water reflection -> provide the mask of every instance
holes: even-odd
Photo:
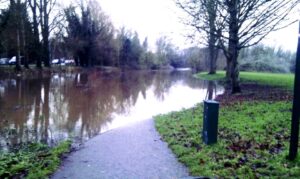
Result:
[[[122,73],[97,71],[85,72],[77,74],[57,74],[49,76],[42,76],[24,79],[19,78],[13,79],[0,79],[0,144],[2,149],[6,149],[18,144],[25,142],[46,142],[51,145],[60,140],[68,138],[75,138],[79,140],[83,140],[88,139],[102,132],[140,120],[147,119],[154,115],[192,106],[206,98],[212,99],[218,93],[222,92],[223,89],[215,83],[210,83],[192,78],[189,72],[135,72],[131,71]]]
[[[217,82],[215,81],[208,81],[207,84],[208,82],[207,89],[207,93],[206,98],[207,100],[211,100],[215,97],[213,96],[216,96],[218,91],[217,88]]]

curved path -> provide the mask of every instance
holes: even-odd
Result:
[[[60,168],[51,178],[58,179],[68,178],[77,179],[105,179],[118,178],[123,179],[128,178],[132,179],[139,178],[164,179],[189,178],[188,171],[184,166],[177,162],[176,158],[168,148],[166,143],[162,142],[159,135],[156,131],[153,118],[130,126],[113,130],[98,136],[85,143],[83,149],[73,153],[65,160]]]

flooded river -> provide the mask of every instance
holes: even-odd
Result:
[[[32,142],[44,142],[52,145],[61,140],[69,138],[81,141],[87,140],[96,135],[115,128],[128,125],[137,121],[151,118],[152,116],[191,107],[209,97],[211,97],[223,91],[222,87],[213,82],[207,82],[195,79],[189,71],[162,71],[158,72],[148,71],[108,72],[98,70],[94,70],[89,72],[56,74],[48,75],[38,75],[29,78],[19,77],[14,78],[4,77],[0,78],[0,149],[8,149],[21,143]]]

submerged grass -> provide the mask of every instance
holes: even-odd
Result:
[[[271,73],[253,72],[240,72],[240,75],[241,81],[252,82],[253,82],[264,85],[268,85],[272,86],[283,87],[291,90],[293,89],[294,81],[294,75],[292,74],[281,74]],[[206,72],[201,73],[194,75],[198,78],[206,80],[225,80],[225,72],[223,71],[219,71],[214,75],[210,75]]]
[[[162,137],[169,145],[169,146],[178,157],[179,161],[184,163],[189,169],[192,175],[197,176],[203,176],[229,178],[233,178],[237,177],[242,178],[272,177],[277,178],[300,178],[300,157],[294,162],[287,161],[286,157],[288,152],[288,148],[290,128],[290,118],[291,102],[277,102],[273,103],[265,102],[247,102],[240,104],[236,104],[232,106],[222,107],[220,111],[219,126],[219,140],[217,144],[210,146],[204,145],[201,136],[200,131],[202,131],[203,117],[203,108],[201,104],[191,109],[184,110],[180,112],[175,112],[165,115],[156,116],[156,127]]]
[[[56,171],[60,164],[61,159],[62,155],[69,152],[71,145],[71,141],[68,140],[59,144],[58,146],[51,148],[47,145],[38,143],[34,144],[27,145],[23,147],[17,151],[13,152],[2,152],[0,155],[0,178],[24,178],[33,179],[48,178],[49,175]]]

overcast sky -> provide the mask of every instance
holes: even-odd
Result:
[[[182,11],[179,11],[174,3],[174,0],[98,0],[102,8],[111,19],[116,28],[124,26],[134,31],[137,31],[140,35],[141,41],[146,35],[149,39],[149,41],[153,46],[156,39],[161,36],[165,35],[171,38],[174,44],[181,47],[181,48],[185,47],[190,46],[190,42],[184,36],[186,32],[185,28],[179,20],[179,14]],[[296,51],[298,32],[298,24],[295,24],[279,32],[272,33],[268,38],[264,40],[264,43],[275,46],[281,46],[286,49]]]

